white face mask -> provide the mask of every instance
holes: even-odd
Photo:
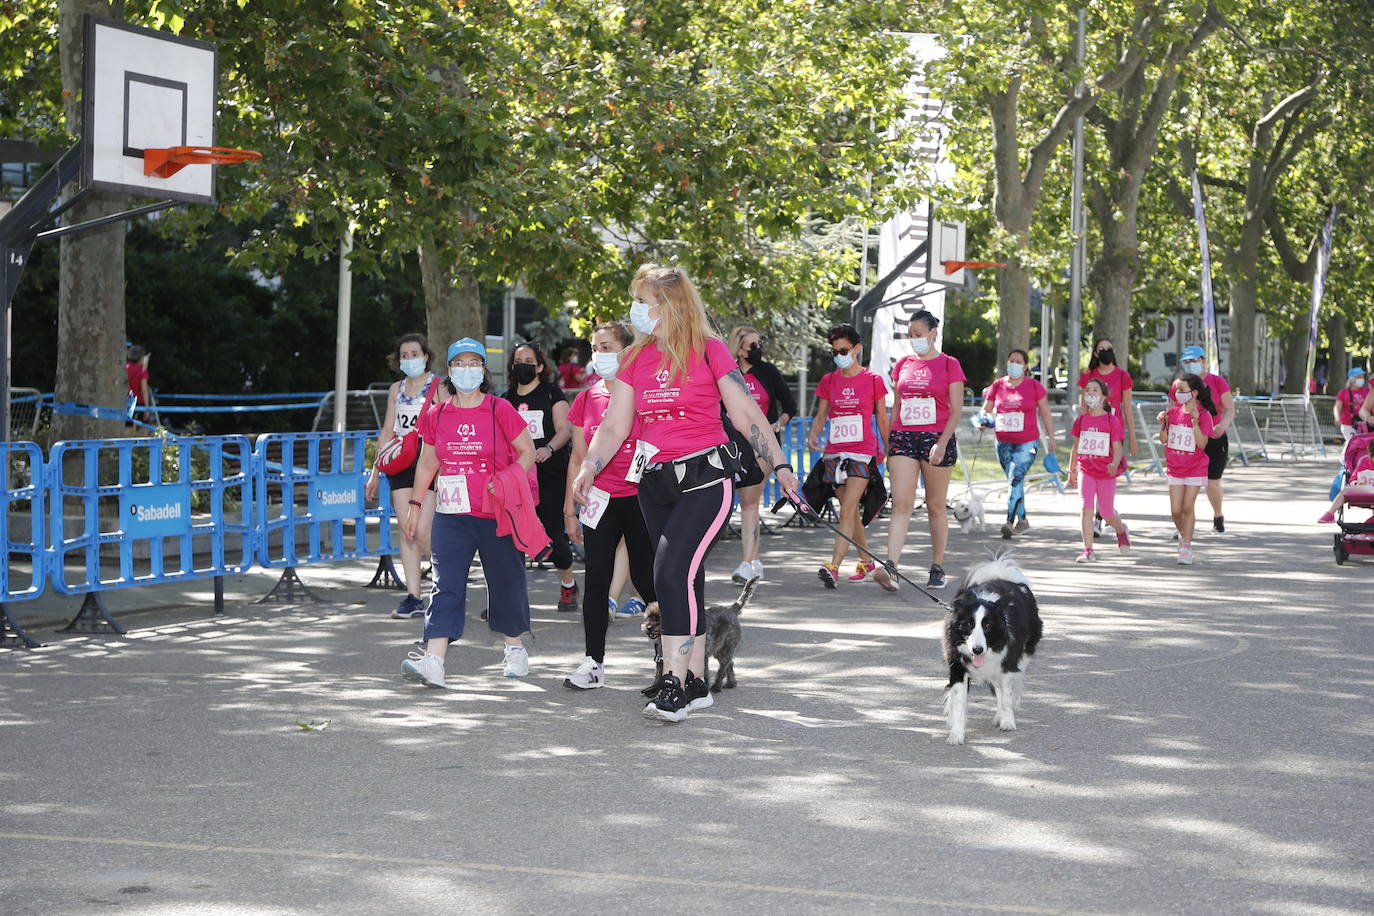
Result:
[[[635,299],[630,306],[630,321],[634,328],[642,334],[652,334],[659,320],[649,316],[650,306]]]
[[[1203,363],[1198,361],[1190,361],[1182,364],[1182,367],[1185,373],[1192,374],[1201,375],[1203,368]]]
[[[1366,381],[1364,377],[1356,377],[1353,381],[1353,387],[1357,388],[1361,388],[1365,385]]]
[[[1192,400],[1193,396],[1193,392],[1190,390],[1176,391],[1176,398],[1180,404],[1184,404]]]
[[[1007,373],[1010,378],[1015,379],[1021,378],[1025,372],[1025,365],[1020,363],[1007,363]]]
[[[1101,395],[1084,395],[1084,404],[1090,409],[1095,409],[1099,407],[1102,401]]]
[[[399,360],[399,366],[402,372],[409,378],[414,378],[418,377],[424,373],[426,369],[426,360],[421,357],[416,358],[407,358]]]
[[[601,352],[592,353],[592,367],[598,376],[609,381],[616,376],[618,369],[619,352]]]
[[[912,337],[912,346],[916,355],[923,355],[930,351],[931,345],[929,338],[925,337]]]
[[[449,378],[458,391],[464,393],[471,393],[480,387],[484,379],[484,369],[480,367],[450,367]]]

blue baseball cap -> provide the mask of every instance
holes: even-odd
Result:
[[[469,337],[465,337],[449,345],[447,352],[447,360],[451,362],[457,356],[464,353],[473,353],[480,356],[485,363],[487,359],[487,352],[485,347],[481,342]]]
[[[1185,348],[1182,352],[1180,357],[1182,361],[1197,360],[1204,360],[1206,355],[1202,347],[1194,345]]]
[[[1353,378],[1365,374],[1365,370],[1361,367],[1355,366],[1350,368],[1347,375],[1348,378]]]

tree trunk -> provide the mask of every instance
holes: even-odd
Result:
[[[1261,242],[1263,237],[1263,224],[1259,216],[1250,210],[1240,229],[1238,243],[1223,259],[1230,278],[1230,341],[1228,357],[1229,382],[1236,391],[1243,394],[1257,394],[1256,361],[1258,341],[1256,335],[1256,316],[1258,312],[1259,263]]]
[[[119,224],[60,239],[59,310],[55,396],[57,400],[115,408],[124,407],[128,381],[124,371],[125,311],[124,249],[126,226]],[[100,0],[62,0],[59,8],[60,50],[67,123],[70,134],[79,135],[84,36],[83,17],[86,13],[112,17],[111,5]],[[58,414],[53,417],[52,440],[105,438],[125,433],[121,422]],[[94,193],[67,212],[67,222],[76,223],[117,212],[126,205],[121,195]]]
[[[1021,265],[1018,258],[1013,255],[1008,262],[1008,267],[998,269],[999,320],[998,325],[998,357],[1002,362],[1009,351],[1018,348],[1028,350],[1030,345],[1029,306],[1029,274]]]
[[[1098,220],[1102,239],[1102,250],[1088,273],[1088,281],[1094,293],[1097,305],[1093,328],[1093,339],[1105,337],[1112,339],[1119,366],[1126,367],[1130,351],[1130,318],[1134,283],[1139,267],[1135,213],[1139,194],[1132,192],[1114,203],[1106,201],[1106,206],[1116,208],[1122,215],[1119,220],[1109,216]]]
[[[1349,358],[1346,347],[1347,324],[1345,316],[1342,312],[1332,311],[1326,321],[1325,328],[1328,340],[1327,381],[1324,391],[1334,393],[1344,381],[1349,367]]]
[[[443,358],[449,344],[463,337],[472,337],[480,341],[485,341],[486,317],[481,303],[478,283],[469,272],[460,269],[448,262],[435,245],[424,244],[418,249],[426,308],[426,334],[433,350]],[[501,367],[489,367],[499,373]]]
[[[1284,379],[1281,391],[1286,394],[1301,394],[1305,389],[1309,332],[1308,324],[1304,321],[1296,324],[1284,337],[1282,343],[1282,355],[1284,370]]]

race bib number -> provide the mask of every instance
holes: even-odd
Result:
[[[454,474],[452,475],[440,475],[438,479],[436,511],[442,514],[467,514],[471,512],[471,506],[465,474]]]
[[[625,481],[637,484],[641,481],[645,469],[659,451],[659,449],[643,440],[639,440],[636,445],[635,453],[625,477]]]
[[[829,422],[829,442],[837,444],[863,441],[862,421],[864,417],[856,415],[857,416],[837,417],[831,418]]]
[[[420,411],[420,404],[397,406],[395,431],[403,434],[415,428],[417,424]]]
[[[1188,452],[1196,451],[1192,425],[1171,424],[1168,430],[1167,447],[1174,450]]]
[[[1024,424],[1025,416],[1023,412],[1016,411],[1012,412],[998,412],[995,417],[995,432],[1019,433],[1024,431]]]
[[[544,411],[540,410],[521,411],[521,415],[525,420],[528,432],[532,439],[538,440],[544,436]]]
[[[1079,455],[1087,457],[1108,457],[1110,453],[1110,443],[1107,432],[1089,430],[1081,433],[1079,441]]]
[[[595,529],[606,511],[611,497],[608,492],[596,487],[592,487],[588,495],[588,502],[579,508],[579,521],[586,527]]]
[[[900,419],[903,424],[909,426],[927,426],[934,425],[937,420],[935,399],[931,397],[918,397],[904,397],[901,402]]]

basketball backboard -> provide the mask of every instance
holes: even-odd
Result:
[[[85,21],[85,43],[83,109],[83,187],[193,202],[214,202],[214,167],[185,168],[167,178],[145,173],[144,149],[180,146],[214,146],[217,99],[217,53],[212,44],[88,15]]]
[[[945,286],[962,288],[965,283],[965,271],[962,267],[950,273],[946,272],[946,262],[965,262],[966,223],[959,221],[939,220],[932,209],[929,233],[930,249],[927,261],[927,281]]]

